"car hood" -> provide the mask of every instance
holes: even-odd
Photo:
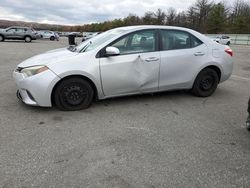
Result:
[[[42,54],[37,55],[30,58],[29,58],[18,65],[18,67],[22,67],[22,68],[39,65],[46,65],[50,63],[55,63],[60,62],[75,56],[79,54],[76,52],[72,52],[70,51],[66,48],[61,48],[59,49],[53,50],[46,52]]]

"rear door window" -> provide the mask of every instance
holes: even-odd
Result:
[[[17,28],[17,32],[19,33],[23,33],[24,31],[24,29],[22,28]]]
[[[169,50],[186,49],[196,47],[202,44],[202,42],[194,36],[187,32],[178,30],[161,30],[162,42],[162,50]]]

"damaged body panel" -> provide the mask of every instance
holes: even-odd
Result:
[[[158,90],[159,79],[160,56],[160,52],[150,52],[152,53],[133,54],[120,56],[116,56],[108,58],[101,58],[100,60],[101,74],[103,90],[105,96],[111,96],[120,95],[128,93],[131,94],[136,93],[140,93],[154,91]]]

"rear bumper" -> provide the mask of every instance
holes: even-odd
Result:
[[[221,78],[220,82],[223,82],[230,78],[230,77],[232,74],[234,65],[234,61],[233,57],[232,57],[228,54],[224,52],[224,50],[222,51],[223,55],[220,59],[219,57],[219,64],[221,67]]]

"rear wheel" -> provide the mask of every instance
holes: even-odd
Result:
[[[0,35],[0,42],[4,41],[4,39],[3,35]]]
[[[197,96],[202,97],[207,97],[213,94],[215,91],[218,85],[219,81],[219,77],[216,71],[210,68],[205,68],[207,69],[202,70],[198,75],[195,81],[192,89],[192,93]]]
[[[230,41],[228,41],[226,45],[230,45]]]
[[[79,110],[88,108],[91,104],[94,95],[94,91],[89,82],[81,78],[74,77],[63,80],[59,83],[56,88],[54,92],[54,100],[55,104],[59,109],[69,111]]]
[[[25,36],[24,40],[26,41],[24,42],[31,42],[32,40],[30,36]]]

